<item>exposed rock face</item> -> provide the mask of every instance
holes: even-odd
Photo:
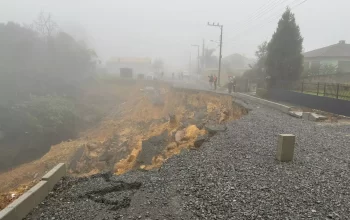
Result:
[[[137,162],[143,164],[152,164],[152,159],[155,155],[159,155],[164,149],[167,145],[168,139],[168,131],[164,131],[161,135],[151,137],[148,140],[142,141],[142,149],[137,158]]]

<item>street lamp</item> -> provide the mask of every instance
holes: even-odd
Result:
[[[200,55],[199,52],[200,54],[199,50],[200,52],[200,46],[198,45],[193,45],[195,44],[192,45],[190,46],[197,47],[198,51],[197,62],[197,75],[199,78],[199,72],[200,66],[199,68],[200,64],[199,60],[200,58],[199,59]]]

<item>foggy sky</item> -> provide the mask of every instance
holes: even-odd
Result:
[[[240,53],[252,58],[257,47],[262,41],[270,39],[277,26],[277,21],[287,5],[291,6],[304,38],[304,47],[305,51],[336,43],[340,40],[346,40],[350,43],[350,29],[348,29],[350,18],[348,11],[350,4],[349,0],[309,0],[295,9],[292,7],[305,0],[166,0],[39,0],[0,0],[0,22],[12,21],[29,24],[36,18],[40,11],[50,12],[61,28],[76,37],[85,41],[96,50],[98,54],[104,61],[113,56],[121,56],[162,58],[168,66],[180,68],[187,65],[191,52],[193,59],[197,54],[197,49],[189,45],[194,44],[201,44],[204,38],[209,48],[217,48],[217,44],[208,40],[219,40],[219,28],[207,27],[207,22],[219,22],[224,25],[224,35],[223,54]],[[271,2],[277,4],[266,8],[264,13],[256,14],[259,9]]]

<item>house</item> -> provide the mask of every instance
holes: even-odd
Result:
[[[150,58],[127,57],[126,57],[114,57],[107,61],[106,65],[108,73],[113,74],[120,76],[120,71],[124,69],[131,69],[133,75],[135,78],[138,74],[142,74],[146,75],[149,74],[152,70],[152,59]]]
[[[304,53],[304,72],[310,75],[320,75],[340,73],[350,73],[350,44],[346,44],[346,42],[342,39],[339,43],[318,49]]]

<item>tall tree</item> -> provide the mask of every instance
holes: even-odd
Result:
[[[265,67],[266,60],[267,56],[267,51],[268,43],[269,42],[265,41],[263,43],[258,46],[258,50],[255,52],[256,58],[257,56],[257,60],[256,67],[260,69]]]
[[[204,52],[204,57],[202,56],[200,56],[200,60],[201,64],[207,68],[217,68],[218,66],[218,59],[217,57],[213,55],[215,51],[215,49],[205,49]]]
[[[288,7],[280,20],[279,20],[277,29],[267,47],[266,70],[268,75],[271,76],[271,82],[275,84],[277,80],[287,80],[294,81],[298,79],[301,74],[303,69],[302,64],[303,61],[302,48],[303,39],[300,33],[300,28],[296,23],[294,15]]]

